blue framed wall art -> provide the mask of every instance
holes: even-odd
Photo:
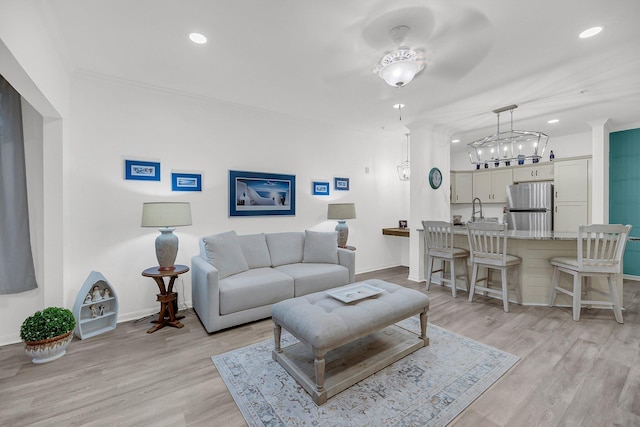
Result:
[[[270,173],[239,171],[229,170],[229,216],[283,215],[295,216],[295,175],[275,174]]]

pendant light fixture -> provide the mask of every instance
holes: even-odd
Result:
[[[502,161],[506,166],[511,165],[511,161],[516,161],[520,164],[524,164],[526,159],[530,159],[532,163],[537,163],[544,154],[549,137],[544,133],[536,131],[522,131],[513,129],[513,112],[518,106],[514,104],[497,109],[492,111],[497,115],[497,130],[494,134],[472,142],[468,144],[468,153],[470,161],[479,169],[483,163],[487,168],[489,163],[494,163],[497,168]],[[511,125],[508,131],[500,131],[500,114],[509,110],[511,117]],[[502,152],[503,157],[499,158]]]
[[[406,144],[407,156],[404,162],[397,166],[398,176],[401,181],[410,181],[410,173],[409,150],[409,133],[406,133],[405,135],[407,139]]]

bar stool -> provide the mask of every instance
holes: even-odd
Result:
[[[425,269],[427,273],[426,284],[426,289],[429,290],[430,285],[433,273],[441,272],[441,283],[448,282],[451,287],[452,295],[455,299],[457,290],[456,282],[458,278],[464,278],[466,290],[469,291],[469,278],[467,266],[467,260],[470,252],[465,249],[453,246],[453,228],[450,223],[442,221],[422,221],[424,233],[425,253]],[[464,273],[456,275],[456,261],[462,261],[462,266]],[[442,261],[442,267],[437,270],[433,271],[435,259]],[[449,278],[445,277],[445,272],[446,262],[450,263],[450,273]]]
[[[473,270],[469,298],[471,303],[476,290],[481,291],[485,294],[492,294],[503,300],[503,307],[505,312],[509,312],[507,269],[518,265],[523,261],[519,257],[507,254],[507,224],[477,222],[479,223],[467,223],[469,245]],[[501,290],[489,287],[490,269],[496,269],[501,271]],[[486,278],[478,279],[478,272],[481,267],[487,268]],[[514,288],[518,304],[521,303],[519,287],[515,283]],[[486,286],[480,286],[476,283],[486,281]]]
[[[596,224],[587,226],[580,225],[578,229],[577,250],[577,258],[557,257],[550,260],[553,270],[552,288],[549,302],[549,306],[553,306],[558,292],[566,294],[572,297],[573,305],[573,320],[579,322],[581,305],[593,305],[612,307],[617,323],[623,323],[622,311],[616,283],[616,278],[621,272],[622,259],[631,225],[611,224]],[[606,277],[609,285],[609,293],[591,288],[591,278],[594,276]],[[573,275],[573,287],[571,291],[558,285],[560,271]],[[609,301],[588,300],[592,292],[607,297]],[[581,299],[584,291],[586,299]]]

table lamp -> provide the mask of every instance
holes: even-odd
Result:
[[[355,204],[353,203],[337,203],[333,204],[329,204],[328,207],[327,219],[334,219],[339,221],[335,229],[338,233],[338,246],[344,249],[347,245],[348,233],[348,227],[346,224],[347,219],[356,219]]]
[[[155,241],[156,254],[160,271],[170,271],[175,269],[174,263],[176,259],[178,248],[178,237],[173,234],[176,226],[184,226],[192,224],[190,203],[186,202],[148,202],[143,204],[142,220],[141,227],[159,227],[160,234]]]

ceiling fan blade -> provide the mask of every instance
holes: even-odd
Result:
[[[427,47],[430,55],[427,73],[431,75],[446,78],[452,80],[459,79],[473,69],[489,52],[493,44],[493,32],[491,23],[482,13],[470,9],[454,17],[452,22],[443,25],[429,41]]]

